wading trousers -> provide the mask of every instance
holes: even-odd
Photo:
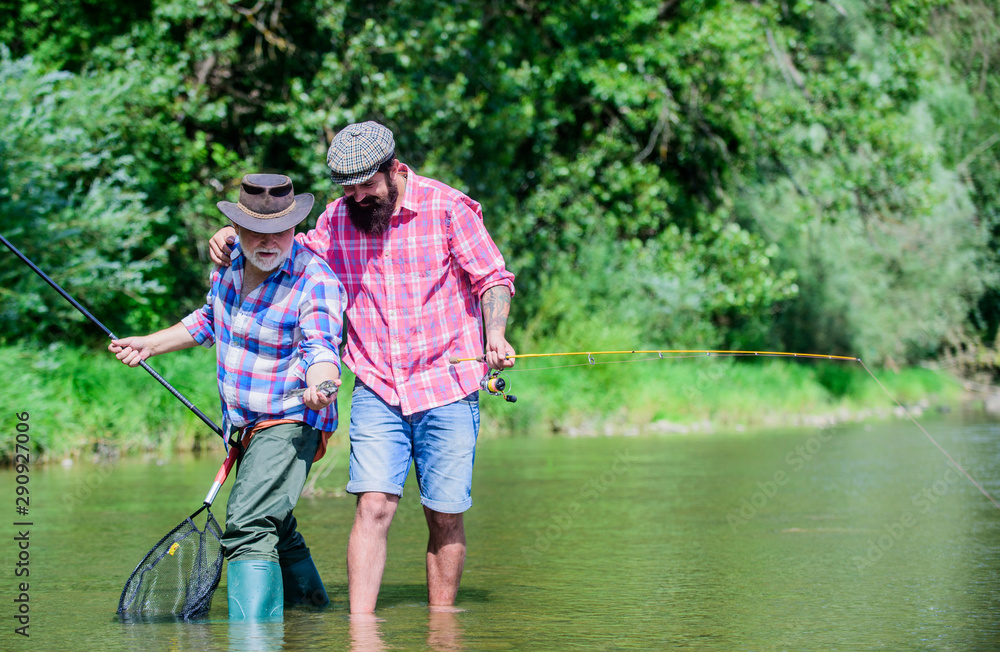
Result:
[[[278,424],[255,432],[238,465],[236,477],[227,505],[226,526],[222,541],[227,560],[259,560],[279,562],[283,568],[291,566],[310,556],[309,550],[296,528],[296,520],[292,512],[303,489],[320,440],[321,432],[301,422]]]

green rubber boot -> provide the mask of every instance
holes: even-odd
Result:
[[[276,562],[257,560],[237,560],[228,563],[227,582],[229,615],[230,621],[279,621],[283,619],[283,588],[280,565]]]
[[[322,607],[329,604],[329,599],[311,556],[305,558],[290,566],[281,568],[284,593],[284,603],[290,605],[308,605],[316,607]]]

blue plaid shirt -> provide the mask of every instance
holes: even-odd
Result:
[[[287,260],[241,302],[240,296],[246,259],[238,245],[234,247],[231,266],[213,271],[206,305],[181,320],[195,341],[207,347],[217,344],[218,382],[225,424],[241,428],[261,420],[282,418],[298,420],[330,433],[338,427],[336,402],[319,412],[306,408],[300,397],[282,399],[289,390],[305,387],[306,370],[317,362],[333,362],[340,368],[339,348],[346,296],[343,286],[324,261],[296,242]]]

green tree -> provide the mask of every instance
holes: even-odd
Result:
[[[97,82],[65,72],[44,73],[28,58],[12,60],[8,50],[0,44],[0,91],[5,99],[0,110],[0,232],[61,285],[97,313],[125,314],[131,327],[156,323],[156,317],[142,308],[165,288],[153,278],[162,269],[169,240],[161,242],[149,239],[154,227],[164,221],[165,213],[149,210],[129,171],[134,160],[114,144],[123,136],[123,99],[135,90],[126,75],[107,76]],[[4,299],[0,315],[4,340],[49,337],[67,332],[80,337],[85,320],[22,264],[6,264],[0,270]]]
[[[395,129],[399,156],[418,171],[465,190],[484,205],[486,220],[519,280],[512,325],[539,347],[581,336],[603,323],[621,324],[620,335],[650,344],[799,348],[862,355],[870,361],[913,361],[933,354],[956,333],[995,329],[996,258],[998,173],[993,148],[997,113],[995,0],[961,0],[743,2],[735,0],[499,3],[485,0],[376,2],[327,0],[208,3],[198,0],[154,0],[131,13],[120,7],[114,19],[99,20],[86,0],[66,0],[58,17],[47,1],[21,5],[0,28],[18,58],[31,53],[40,69],[75,73],[39,93],[55,97],[61,86],[110,90],[108,97],[86,97],[84,114],[53,113],[52,125],[83,130],[104,165],[80,186],[52,186],[49,195],[65,203],[107,176],[158,219],[146,222],[141,251],[166,256],[166,265],[145,269],[132,311],[139,321],[181,315],[205,287],[205,239],[221,222],[214,202],[231,196],[241,175],[257,169],[291,173],[298,191],[335,198],[324,163],[326,147],[339,125],[375,118]],[[5,180],[11,195],[20,196],[42,180],[29,175]],[[142,259],[124,249],[107,259],[128,266]],[[6,212],[23,229],[27,214]]]

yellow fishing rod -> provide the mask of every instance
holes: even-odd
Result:
[[[835,355],[789,352],[729,350],[618,350],[614,351],[591,351],[540,353],[505,355],[504,360],[554,357],[587,356],[589,365],[646,361],[650,360],[700,356],[736,357],[741,356],[784,357],[837,360],[861,362],[859,358]],[[517,397],[508,393],[511,382],[503,377],[501,370],[492,369],[481,379],[480,388],[491,395],[501,397],[512,403],[517,401]],[[602,355],[633,355],[636,354],[657,354],[657,358],[645,358],[634,360],[599,362],[593,356]],[[485,354],[474,357],[450,357],[449,363],[454,365],[464,362],[485,362]]]
[[[792,352],[732,350],[634,350],[537,353],[506,355],[504,360],[517,359],[580,356],[587,356],[587,363],[583,365],[565,365],[557,368],[603,364],[636,362],[663,359],[690,357],[751,357],[775,357],[856,362],[862,367],[892,402],[896,404],[909,419],[976,488],[1000,510],[1000,503],[960,464],[944,449],[916,419],[906,407],[895,398],[860,358],[853,356]],[[491,369],[481,381],[481,387],[491,395],[500,396],[510,402],[515,402],[517,398],[504,392],[510,387],[510,383],[501,377],[501,370]],[[597,361],[594,356],[603,355],[632,355],[635,354],[656,354],[657,358],[643,358],[635,360],[622,360],[602,362]],[[448,362],[453,365],[465,362],[485,362],[485,354],[466,358],[451,357]]]
[[[792,357],[854,361],[861,362],[857,357],[822,354],[787,352],[761,351],[729,350],[619,350],[617,351],[592,351],[570,352],[538,353],[507,355],[503,359],[541,358],[545,357],[588,356],[591,364],[597,364],[592,356],[601,355],[657,354],[662,359],[665,354],[670,356],[700,354],[708,356],[714,355],[733,356],[765,356]],[[469,358],[451,357],[449,361],[452,365],[468,361],[485,362],[485,354]]]

